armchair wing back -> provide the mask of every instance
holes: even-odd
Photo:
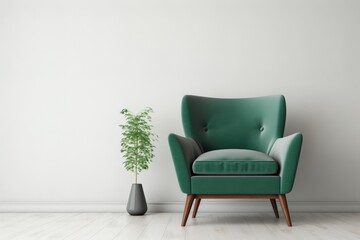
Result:
[[[258,151],[268,154],[275,140],[283,136],[286,114],[285,98],[281,95],[251,98],[225,99],[211,98],[186,95],[182,101],[182,120],[185,133],[185,136],[194,139],[200,146],[204,152],[221,149],[248,149]]]

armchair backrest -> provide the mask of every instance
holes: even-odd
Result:
[[[220,149],[249,149],[268,153],[276,139],[282,137],[284,132],[286,112],[285,96],[279,95],[250,98],[226,99],[218,98],[214,98],[186,95],[182,101],[182,119],[185,135],[194,139],[200,146],[204,152]]]

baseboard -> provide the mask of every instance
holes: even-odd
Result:
[[[0,202],[0,212],[126,212],[126,203],[122,202]],[[228,201],[220,200],[216,201],[210,200],[208,201],[204,200],[201,204],[199,211],[204,212],[224,212],[228,213],[233,212],[271,212],[272,210],[270,203],[264,200],[256,201],[234,201],[230,200]],[[288,204],[291,212],[360,212],[360,202],[307,202],[290,201]],[[156,203],[148,203],[149,212],[182,212],[184,207],[184,202],[160,202]]]

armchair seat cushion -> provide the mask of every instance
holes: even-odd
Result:
[[[241,149],[222,149],[220,150],[215,150],[204,153],[199,156],[194,162],[192,166],[193,172],[200,175],[273,175],[278,173],[279,166],[277,162],[273,159],[267,155],[261,152],[251,150]]]

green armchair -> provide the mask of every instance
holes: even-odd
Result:
[[[279,218],[276,200],[278,198],[288,226],[292,226],[286,198],[286,194],[292,190],[299,158],[302,142],[302,134],[296,133],[283,138],[286,114],[285,96],[280,95],[250,98],[228,99],[212,98],[186,95],[182,101],[182,121],[186,137],[170,134],[168,139],[178,181],[181,191],[187,195],[181,226],[185,226],[194,200],[195,204],[192,217],[195,218],[202,199],[215,198],[262,198],[269,199],[276,217]]]

